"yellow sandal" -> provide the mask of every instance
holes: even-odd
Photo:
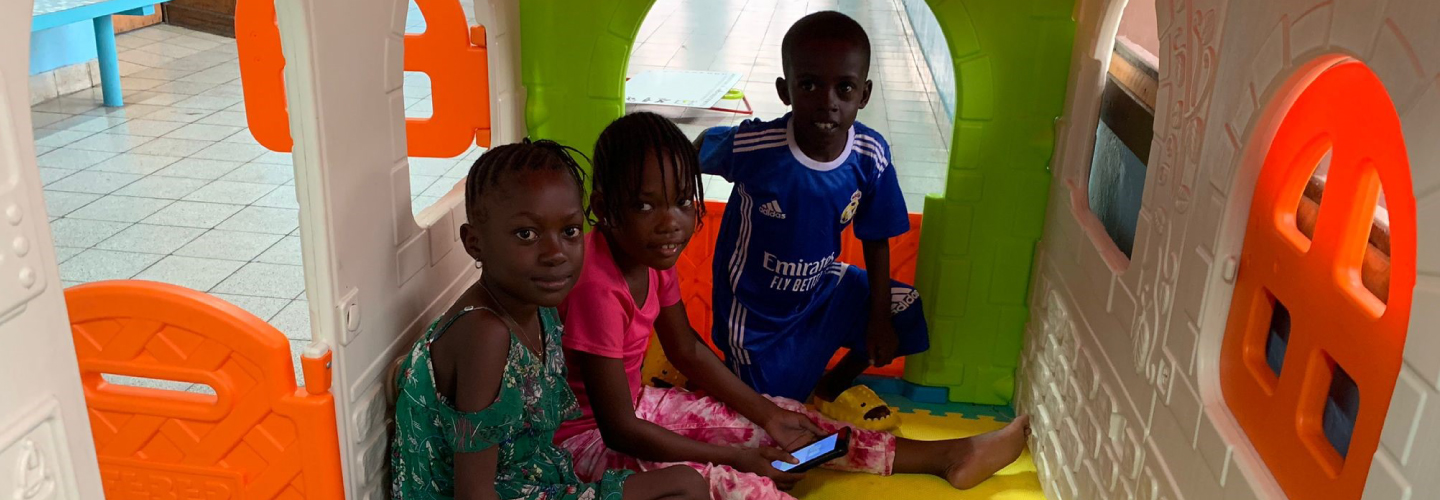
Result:
[[[898,426],[899,422],[898,414],[894,408],[888,406],[875,392],[865,385],[856,385],[842,392],[832,403],[816,398],[815,400],[817,408],[823,415],[833,419],[849,423],[861,429],[876,431],[888,431]],[[878,408],[886,408],[889,414],[884,417],[880,418],[866,418],[867,414]]]

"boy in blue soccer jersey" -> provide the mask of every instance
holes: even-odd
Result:
[[[801,400],[813,394],[822,413],[870,429],[889,429],[899,422],[870,389],[850,384],[869,366],[884,366],[896,358],[928,349],[927,329],[916,290],[890,279],[889,239],[909,231],[908,216],[886,141],[875,131],[855,120],[871,96],[872,84],[867,78],[871,47],[862,26],[838,12],[818,12],[795,22],[781,43],[784,76],[775,80],[779,96],[793,111],[774,121],[748,120],[738,126],[710,128],[696,142],[704,172],[724,177],[735,185],[724,213],[714,254],[713,339],[740,378],[761,393]],[[866,270],[838,261],[842,231],[853,222],[855,234],[863,243]],[[827,374],[826,363],[841,346],[851,351]]]

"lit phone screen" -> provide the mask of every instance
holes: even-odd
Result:
[[[800,464],[806,463],[834,450],[838,443],[838,434],[832,434],[827,437],[792,453],[793,456],[798,460],[799,464],[792,464],[782,461],[776,461],[772,462],[772,466],[781,471],[788,471]]]

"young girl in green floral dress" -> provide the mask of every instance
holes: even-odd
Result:
[[[708,498],[708,483],[692,469],[681,466],[651,472],[607,471],[597,483],[581,483],[575,475],[570,454],[551,442],[560,422],[580,416],[575,397],[566,384],[560,322],[554,309],[572,288],[583,264],[582,172],[565,147],[550,141],[527,142],[497,147],[483,155],[470,170],[465,195],[468,223],[461,226],[462,246],[483,270],[481,279],[464,292],[442,317],[436,320],[403,359],[397,375],[398,395],[391,460],[393,497],[400,500],[441,498],[627,500]]]

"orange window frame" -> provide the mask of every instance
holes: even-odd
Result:
[[[1402,362],[1416,273],[1416,205],[1399,117],[1381,81],[1362,62],[1346,61],[1324,70],[1302,91],[1281,121],[1259,176],[1246,229],[1237,282],[1219,362],[1222,393],[1235,418],[1284,491],[1293,498],[1359,499],[1364,487]],[[1342,368],[1353,380],[1359,393],[1358,411],[1347,455],[1343,459],[1322,433],[1322,417],[1333,374]],[[1361,269],[1382,185],[1390,213],[1391,265],[1387,300],[1381,301],[1362,284]],[[1311,239],[1296,226],[1296,209],[1318,161],[1329,151],[1332,155],[1329,179]],[[1278,301],[1289,310],[1293,325],[1279,376],[1267,365],[1265,349],[1271,316]]]
[[[403,71],[424,73],[430,78],[433,111],[429,118],[406,118],[407,154],[413,157],[449,158],[464,154],[471,145],[490,148],[492,128],[486,33],[484,26],[470,26],[461,5],[453,0],[416,0],[426,24],[424,33],[406,33],[403,38]],[[236,7],[236,34],[244,96],[249,128],[258,143],[272,151],[291,152],[293,146],[282,70],[286,63],[282,51],[273,0],[238,0]],[[374,54],[370,57],[381,57],[385,54]]]

